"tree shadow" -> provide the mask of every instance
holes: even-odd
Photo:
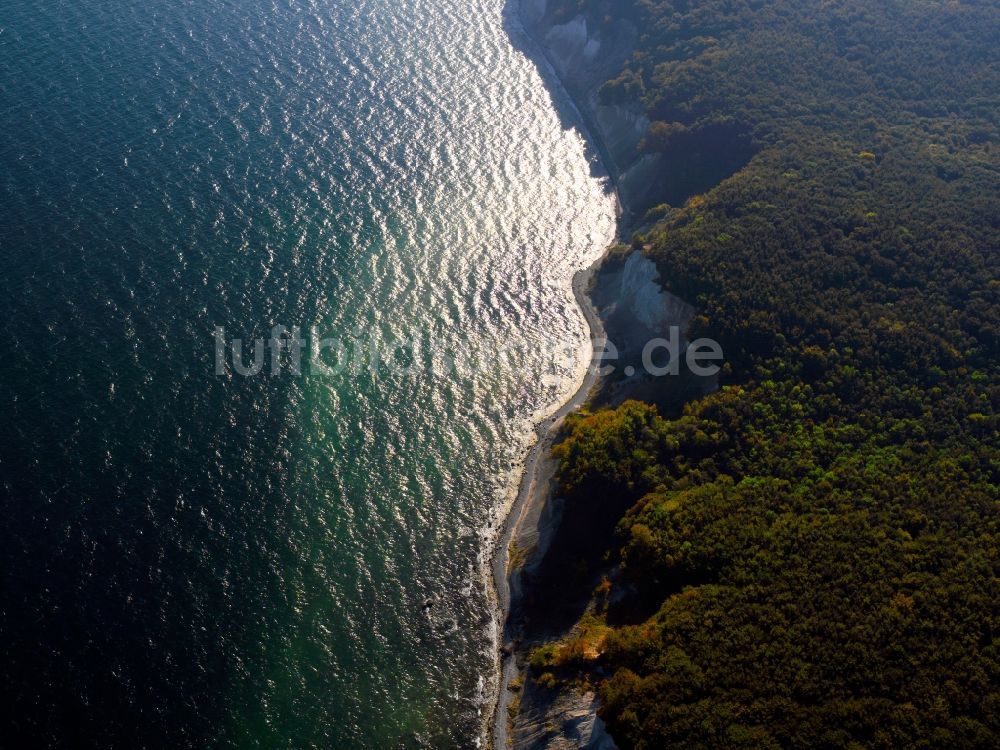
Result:
[[[523,591],[512,617],[524,625],[523,637],[530,641],[565,633],[581,618],[590,600],[595,587],[615,563],[616,527],[630,505],[629,499],[596,489],[584,497],[575,497],[564,504],[561,518],[544,557],[532,570],[525,570],[522,577]]]

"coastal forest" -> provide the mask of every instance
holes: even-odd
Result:
[[[664,165],[654,202],[633,207],[635,245],[655,260],[665,287],[699,310],[689,335],[716,338],[727,355],[718,390],[684,403],[669,404],[670,378],[663,378],[663,403],[628,402],[571,416],[555,449],[567,523],[581,530],[600,522],[557,573],[592,592],[574,624],[531,654],[532,677],[542,686],[574,685],[596,690],[610,735],[622,750],[670,748],[994,748],[1000,746],[1000,348],[1000,6],[990,0],[561,0],[546,9],[552,24],[583,14],[592,28],[627,22],[637,32],[632,54],[598,91],[601,102],[640,109],[651,123],[634,156],[659,154]]]

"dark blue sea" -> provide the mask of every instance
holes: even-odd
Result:
[[[576,389],[586,362],[550,353],[584,348],[588,332],[568,286],[573,273],[596,259],[614,233],[614,210],[577,129],[570,126],[534,63],[512,41],[503,0],[31,0],[0,3],[0,317],[0,674],[7,748],[467,748],[481,742],[496,686],[496,623],[488,561],[534,421]],[[241,375],[233,364],[236,339],[249,372],[258,338],[266,347],[259,374]],[[296,330],[308,347],[297,368],[290,353]]]

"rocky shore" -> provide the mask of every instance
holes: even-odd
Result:
[[[497,547],[493,570],[500,609],[504,616],[501,681],[491,740],[497,750],[510,747],[519,750],[586,748],[592,750],[613,750],[615,745],[597,714],[598,703],[594,694],[567,687],[548,689],[535,684],[526,667],[528,652],[537,643],[523,636],[525,622],[532,615],[523,601],[526,586],[538,571],[562,518],[562,501],[554,495],[556,466],[551,451],[565,416],[596,397],[611,404],[642,393],[645,377],[639,372],[629,373],[625,364],[638,358],[643,343],[653,337],[665,335],[672,325],[685,330],[695,311],[690,305],[663,291],[655,265],[638,250],[621,247],[575,277],[572,289],[590,328],[592,342],[606,337],[616,345],[618,372],[603,379],[598,373],[601,351],[596,351],[584,383],[568,402],[536,428],[538,439],[529,454],[518,494]],[[637,157],[637,147],[650,123],[637,108],[599,103],[598,90],[630,54],[638,32],[627,23],[611,24],[595,30],[583,15],[557,23],[547,15],[546,0],[512,0],[507,12],[511,35],[538,64],[550,86],[561,89],[575,106],[586,133],[619,198],[621,235],[634,228],[664,172],[656,157]]]

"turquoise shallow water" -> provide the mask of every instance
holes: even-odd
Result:
[[[568,288],[571,274],[595,258],[614,234],[612,203],[591,171],[579,132],[564,128],[535,66],[513,47],[504,26],[502,0],[228,0],[39,0],[0,6],[0,303],[8,347],[0,361],[0,494],[2,498],[0,654],[8,741],[14,746],[131,747],[470,747],[480,738],[494,680],[494,635],[485,556],[532,419],[565,397],[582,374],[579,364],[546,355],[556,342],[578,349],[587,335]],[[390,347],[418,335],[446,352],[512,350],[486,367],[433,377],[426,370],[265,371],[256,377],[214,374],[213,330],[251,341],[280,324]]]

